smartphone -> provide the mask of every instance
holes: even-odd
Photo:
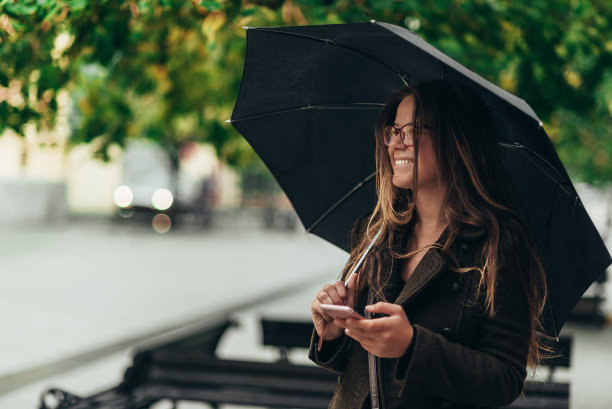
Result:
[[[364,319],[366,318],[354,311],[351,307],[342,305],[321,304],[321,309],[334,318],[343,319],[349,318],[360,319]]]

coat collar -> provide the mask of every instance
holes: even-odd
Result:
[[[440,249],[432,246],[425,254],[409,278],[404,284],[402,289],[395,301],[396,304],[404,304],[408,302],[421,292],[425,288],[437,277],[444,268],[446,261]],[[443,245],[448,236],[448,229],[445,229],[437,240],[436,245]],[[406,243],[410,231],[406,229],[401,232],[401,242]]]
[[[415,269],[408,280],[404,285],[402,290],[395,301],[396,304],[404,304],[410,301],[432,282],[442,271],[445,265],[445,260],[439,249],[435,248],[430,248]]]
[[[443,271],[446,264],[446,259],[439,248],[431,247],[426,253],[411,275],[394,302],[401,305],[410,301],[424,289]],[[457,239],[463,242],[478,240],[483,238],[485,234],[483,229],[473,226],[462,224],[459,228]],[[393,245],[399,248],[405,243],[410,232],[409,228],[400,228]],[[442,246],[448,237],[448,231],[446,228],[435,243]]]

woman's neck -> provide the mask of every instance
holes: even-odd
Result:
[[[443,195],[441,189],[426,191],[418,191],[415,204],[416,216],[414,228],[414,234],[418,245],[427,245],[433,243],[439,236],[446,227],[448,222],[442,208],[443,206]]]

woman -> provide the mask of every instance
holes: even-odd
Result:
[[[315,328],[309,357],[317,364],[340,372],[339,384],[329,408],[370,408],[367,352],[376,355],[381,408],[496,407],[508,405],[521,394],[528,364],[535,367],[539,359],[538,320],[545,298],[545,279],[542,267],[529,235],[511,206],[511,193],[497,151],[493,125],[487,109],[481,98],[467,87],[445,81],[434,81],[401,89],[390,98],[383,111],[376,132],[378,202],[373,212],[358,222],[352,236],[352,253],[339,281],[324,287],[314,298],[311,307]],[[320,308],[321,303],[353,306],[356,311],[366,310],[377,315],[371,320],[333,319]],[[357,274],[352,276],[346,289],[344,281],[379,230],[381,234]]]

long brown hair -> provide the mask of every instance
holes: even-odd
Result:
[[[400,89],[391,96],[383,109],[376,130],[376,182],[378,201],[358,242],[353,248],[348,262],[342,274],[344,280],[378,231],[383,231],[376,243],[376,249],[387,249],[394,258],[406,258],[412,256],[406,246],[399,249],[394,246],[394,236],[402,229],[409,229],[414,221],[418,174],[418,150],[423,126],[432,127],[430,134],[439,169],[439,177],[444,190],[442,208],[448,222],[446,239],[440,249],[449,259],[451,269],[454,261],[450,248],[462,225],[472,226],[486,233],[478,265],[465,268],[456,267],[455,272],[477,271],[481,274],[477,292],[482,295],[486,312],[491,316],[495,314],[498,274],[501,268],[517,272],[529,305],[531,330],[528,364],[533,367],[539,362],[541,345],[537,333],[540,328],[539,318],[546,298],[546,282],[543,268],[530,234],[512,206],[512,196],[508,188],[509,184],[497,149],[494,126],[487,108],[481,97],[467,86],[443,80],[435,80]],[[406,97],[414,97],[414,157],[412,189],[401,189],[392,184],[393,171],[387,148],[382,141],[384,127],[393,124],[399,104]],[[380,297],[388,276],[381,268],[380,254],[374,250],[365,260],[357,279],[356,289],[359,295],[368,287]]]

